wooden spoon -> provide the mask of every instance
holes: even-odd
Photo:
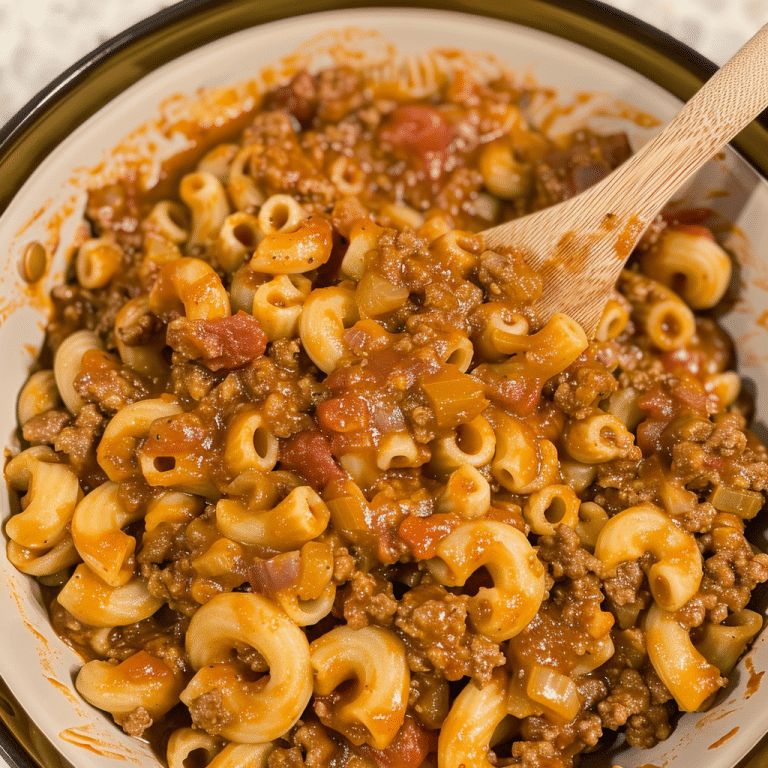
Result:
[[[542,323],[560,311],[579,322],[591,338],[594,334],[607,299],[628,257],[647,227],[680,186],[744,127],[768,106],[768,28],[767,24],[737,52],[694,96],[668,126],[651,141],[599,183],[574,197],[549,208],[486,230],[483,234],[487,247],[494,249],[512,248],[522,253],[528,263],[544,277],[544,291],[536,306]]]

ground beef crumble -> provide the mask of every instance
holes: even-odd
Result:
[[[144,732],[154,723],[148,712],[142,707],[140,707],[125,715],[116,715],[114,719],[117,724],[121,726],[128,735],[138,738],[144,735]]]
[[[465,676],[473,677],[481,683],[488,681],[494,668],[505,663],[505,658],[498,645],[469,629],[467,609],[468,599],[465,595],[454,595],[438,584],[426,583],[408,591],[398,604],[395,624],[401,631],[406,645],[410,666],[415,671],[426,671],[433,669],[449,680],[457,680]]]
[[[267,762],[268,768],[333,768],[344,765],[345,749],[338,743],[331,739],[326,728],[320,723],[315,720],[300,721],[287,738],[293,746],[276,748],[269,756]]]
[[[627,723],[630,716],[647,710],[650,702],[650,693],[639,672],[632,669],[624,669],[620,674],[617,684],[613,686],[608,697],[599,703],[597,708],[601,718],[603,726],[611,730],[616,730]]]
[[[616,575],[606,579],[604,583],[605,592],[615,605],[621,606],[635,602],[638,598],[638,593],[644,581],[644,573],[638,561],[626,561],[617,566]]]
[[[554,535],[540,537],[538,555],[541,560],[549,564],[553,578],[558,579],[564,576],[570,579],[580,579],[590,572],[600,575],[602,571],[602,564],[583,547],[575,531],[567,526],[559,526]]]
[[[24,424],[22,430],[23,438],[32,445],[39,445],[43,444],[54,445],[61,431],[71,422],[72,417],[70,413],[63,410],[54,409],[38,414]]]
[[[356,572],[346,586],[343,592],[342,605],[343,616],[349,625],[356,630],[370,624],[382,626],[391,626],[395,615],[398,609],[398,604],[394,597],[391,583],[374,574],[368,574]]]
[[[190,703],[189,709],[193,724],[197,727],[214,734],[219,733],[222,726],[232,722],[235,715],[224,707],[224,699],[222,693],[219,689],[214,688],[198,697]]]
[[[94,368],[80,374],[75,380],[74,384],[76,392],[86,401],[96,404],[103,413],[111,415],[131,404],[147,398],[153,393],[153,387],[141,376],[127,366],[107,366]]]
[[[627,741],[631,746],[645,749],[650,748],[669,737],[672,731],[672,726],[669,721],[669,711],[667,707],[660,705],[652,705],[646,711],[631,715],[628,719],[625,734]]]

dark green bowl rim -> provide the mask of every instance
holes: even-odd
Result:
[[[296,0],[289,4],[279,0],[184,0],[142,21],[108,41],[77,62],[34,97],[0,131],[0,166],[3,182],[0,192],[0,214],[36,167],[61,140],[113,98],[151,71],[192,49],[230,33],[259,24],[301,14],[366,7],[424,8],[455,11],[513,22],[544,31],[593,49],[634,69],[685,101],[717,70],[714,64],[674,38],[631,16],[594,0]],[[737,137],[734,144],[759,171],[768,175],[768,116],[764,114]]]
[[[125,89],[164,64],[197,47],[248,27],[303,14],[358,8],[416,8],[453,11],[507,21],[543,31],[591,49],[632,68],[685,102],[718,69],[713,63],[690,48],[648,24],[596,0],[294,0],[290,4],[282,0],[183,0],[137,23],[106,42],[75,63],[29,101],[5,126],[0,127],[0,215],[43,159],[69,134]],[[0,754],[13,768],[35,768],[41,764],[32,755],[34,748],[25,736],[26,729],[15,728],[0,710]],[[768,110],[731,142],[761,174],[768,176]],[[748,756],[738,764],[745,767],[751,762]]]

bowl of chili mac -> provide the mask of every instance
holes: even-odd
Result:
[[[602,178],[657,132],[711,72],[711,66],[649,28],[594,3],[476,3],[442,2],[432,7],[356,7],[310,0],[288,10],[246,2],[180,4],[110,42],[57,81],[0,133],[0,240],[4,247],[2,321],[5,463],[2,716],[10,735],[3,749],[12,764],[42,764],[302,768],[420,768],[736,765],[766,731],[764,612],[768,566],[761,515],[768,479],[765,433],[768,314],[766,127],[756,122],[702,171],[651,225],[614,290],[593,340],[564,314],[541,323],[533,308],[542,281],[517,252],[486,249],[482,230],[563,200]]]

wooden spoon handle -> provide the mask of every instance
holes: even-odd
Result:
[[[720,150],[743,128],[768,106],[768,24],[759,30],[693,97],[663,131],[605,180],[604,195],[614,201],[611,211],[617,214],[634,214],[642,221],[650,221],[688,177]]]

